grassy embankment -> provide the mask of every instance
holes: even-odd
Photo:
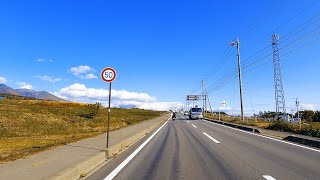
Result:
[[[245,118],[245,119],[244,123],[239,117],[236,117],[221,115],[220,118],[223,121],[232,123],[258,127],[272,130],[288,132],[291,132],[299,134],[317,137],[320,137],[320,122],[303,122],[301,130],[300,129],[299,123],[289,123],[282,121],[276,121],[270,122],[262,120],[264,119],[259,118],[255,119],[256,118]],[[218,115],[215,115],[213,118],[218,120]],[[212,118],[212,115],[208,113],[208,118]]]
[[[0,100],[0,163],[17,159],[41,151],[57,146],[102,134],[106,131],[107,109],[103,108],[98,108],[94,105],[83,104],[77,103],[28,100]],[[120,109],[116,108],[111,110],[110,130],[119,129],[145,120],[154,118],[163,114],[164,112],[135,109]]]

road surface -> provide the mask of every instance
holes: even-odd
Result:
[[[187,120],[187,118],[178,114],[178,119],[174,121],[170,120],[150,139],[150,135],[141,140],[122,154],[105,165],[89,177],[88,179],[92,180],[109,178],[115,175],[114,179],[144,179],[148,180],[153,179],[194,179],[198,180],[207,179],[266,179],[270,180],[275,179],[320,179],[320,153],[319,149],[307,148],[290,144],[228,127],[201,120]],[[137,148],[149,138],[150,141],[138,152]],[[127,159],[133,152],[137,154],[130,159]]]

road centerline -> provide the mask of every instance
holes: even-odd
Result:
[[[206,133],[204,131],[203,134],[216,143],[219,144],[220,142]]]
[[[196,128],[198,127],[193,124],[192,125],[192,126]]]

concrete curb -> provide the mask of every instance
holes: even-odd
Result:
[[[161,125],[167,120],[165,119],[144,130],[129,138],[113,146],[108,148],[105,152],[101,152],[95,155],[90,157],[86,160],[75,165],[51,177],[44,179],[55,180],[68,180],[73,179],[75,180],[85,176],[88,173],[109,159],[114,157],[118,154],[124,150],[129,146],[136,142],[143,137]]]
[[[255,133],[259,133],[260,135],[260,130],[257,128],[249,126],[242,125],[238,124],[230,123],[222,121],[213,120],[213,119],[204,118],[204,120],[210,121],[216,123],[232,127],[247,131]]]
[[[108,148],[106,151],[106,159],[114,157],[119,153],[121,152],[129,146],[137,141],[141,138],[148,134],[149,133],[157,127],[164,123],[166,121],[164,120],[148,128],[141,132],[140,132],[133,136],[113,146]]]
[[[288,136],[285,138],[283,139],[285,140],[301,144],[306,145],[313,147],[320,148],[320,142],[318,141],[308,139],[294,136]]]
[[[86,161],[82,162],[79,163],[74,166],[67,169],[63,171],[52,177],[48,178],[50,180],[63,180],[78,179],[82,176],[83,176],[91,170],[98,166],[99,164],[103,163],[106,159],[106,157],[105,152],[100,152],[99,154],[89,157]]]

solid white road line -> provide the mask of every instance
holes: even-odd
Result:
[[[238,131],[253,135],[261,137],[272,140],[280,142],[291,145],[299,147],[313,151],[318,152],[320,152],[320,150],[308,147],[302,145],[296,144],[282,140],[277,139],[270,137],[258,134],[257,134],[250,132],[242,130],[227,126],[215,123],[208,121],[204,120],[202,121],[206,121],[206,122],[221,126],[223,127],[232,129]]]
[[[263,175],[264,178],[268,180],[276,180],[276,179],[269,175]]]
[[[196,128],[198,127],[193,124],[192,125],[192,126]]]
[[[206,133],[204,131],[203,134],[216,143],[218,144],[221,143]]]
[[[142,144],[128,157],[115,169],[103,180],[110,180],[114,178],[130,161],[148,144],[146,143],[149,143],[154,136],[166,125],[169,120],[169,118],[157,131],[153,134]]]

